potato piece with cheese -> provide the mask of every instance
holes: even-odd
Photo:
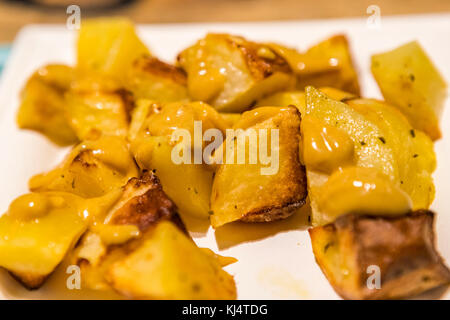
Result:
[[[386,101],[395,106],[406,116],[414,128],[422,131],[429,135],[432,140],[440,139],[441,135],[439,121],[447,94],[447,84],[437,69],[417,41],[413,41],[388,52],[377,54],[372,56],[371,70]]]
[[[304,113],[306,108],[305,93],[302,91],[282,91],[284,92],[279,92],[264,98],[258,101],[256,105],[257,107],[268,106],[275,106],[284,107],[292,105],[298,108],[302,116]]]
[[[337,293],[345,299],[392,299],[407,298],[421,293],[433,288],[450,283],[450,272],[436,250],[433,227],[434,213],[424,210],[419,210],[409,214],[393,217],[373,215],[364,215],[352,214],[339,217],[335,222],[322,226],[309,229],[314,255],[319,266]],[[379,284],[374,278],[379,275]]]
[[[18,111],[17,118],[18,126],[23,129],[30,129],[40,132],[59,145],[68,145],[78,142],[77,137],[71,126],[66,105],[64,99],[64,92],[69,89],[74,76],[74,72],[73,68],[63,65],[47,65],[37,70],[27,82],[21,94],[21,104]]]
[[[187,88],[187,78],[185,73],[182,69],[163,62],[154,57],[141,57],[134,62],[127,76],[127,80],[125,84],[126,88],[133,93],[134,99],[148,99],[157,102],[166,103],[180,101],[188,101],[189,99]]]
[[[116,259],[125,257],[129,250],[135,250],[136,244],[130,245],[126,243],[137,239],[150,228],[154,227],[159,221],[166,220],[170,221],[187,235],[187,231],[179,216],[175,205],[162,190],[162,186],[154,173],[146,171],[139,177],[130,178],[115,198],[106,196],[112,200],[110,205],[103,211],[95,217],[96,224],[91,226],[90,231],[83,236],[72,256],[72,261],[80,266],[83,276],[82,281],[84,287],[97,290],[107,290],[111,289],[104,276],[106,271]],[[90,205],[98,207],[104,202],[103,198],[90,200]],[[118,250],[111,250],[118,245]]]
[[[422,132],[414,130],[403,115],[393,107],[377,101],[368,99],[357,99],[347,100],[348,104],[333,100],[312,87],[308,87],[306,91],[306,115],[302,125],[304,159],[307,171],[309,193],[313,212],[312,219],[313,225],[331,222],[326,218],[327,214],[320,211],[319,197],[322,192],[321,189],[334,171],[341,167],[352,166],[371,168],[382,174],[396,186],[405,191],[412,201],[412,209],[428,208],[434,198],[434,186],[431,174],[435,168],[435,156],[431,140]],[[364,181],[365,177],[354,176],[354,179]],[[333,146],[330,150],[326,145]]]
[[[30,289],[35,289],[40,287],[46,279],[55,269],[85,230],[87,226],[81,215],[85,208],[83,200],[72,194],[60,192],[46,192],[44,193],[32,193],[21,196],[12,202],[7,213],[0,217],[0,266],[7,270],[26,287]]]
[[[221,132],[225,131],[227,124],[216,110],[204,103],[199,102],[160,104],[144,100],[140,100],[134,112],[129,135],[132,151],[138,164],[142,169],[155,170],[162,183],[165,191],[177,205],[181,215],[188,215],[199,218],[209,218],[209,202],[211,191],[213,171],[207,164],[203,163],[202,149],[207,145],[202,140],[203,132],[196,132],[194,121],[200,121],[203,131],[210,129],[217,129]],[[186,147],[181,148],[191,153],[192,158],[188,157],[188,163],[178,163],[173,159],[173,149],[181,145],[186,142]],[[175,129],[186,130],[191,140],[182,142],[171,141],[171,136]],[[195,163],[194,154],[200,152],[200,163]],[[194,146],[196,134],[200,139],[200,145]]]
[[[186,72],[188,76],[188,90],[192,100],[199,100],[207,102],[221,112],[241,112],[247,109],[257,100],[268,94],[285,89],[292,86],[295,80],[287,62],[267,46],[249,41],[243,38],[226,34],[208,34],[205,38],[200,40],[194,45],[181,52],[178,57],[178,63]]]
[[[124,18],[96,18],[98,19],[83,20],[78,37],[77,48],[77,68],[83,72],[89,72],[100,73],[118,79],[122,79],[137,58],[150,55],[149,51],[137,35],[132,22]]]
[[[279,108],[275,107],[261,107],[245,113],[232,129],[242,129],[237,131],[234,137],[228,136],[222,148],[217,149],[214,156],[223,155],[222,163],[218,167],[215,173],[211,199],[211,222],[214,229],[227,223],[239,220],[250,222],[267,222],[285,218],[294,213],[296,209],[305,204],[306,194],[306,179],[304,169],[300,162],[299,155],[300,127],[300,116],[298,110],[294,107]],[[270,155],[270,159],[265,159],[264,154]]]
[[[93,139],[97,138],[102,135],[113,135],[121,137],[126,137],[130,118],[130,113],[134,106],[134,101],[128,91],[122,90],[118,90],[113,92],[103,91],[94,91],[80,92],[72,90],[66,93],[65,98],[66,98],[67,108],[70,119],[70,123],[76,134],[80,140]]]
[[[115,290],[130,298],[151,299],[231,299],[236,297],[235,285],[232,277],[222,270],[223,266],[236,260],[218,256],[208,250],[198,248],[190,238],[177,212],[176,206],[164,193],[157,177],[151,172],[144,172],[140,178],[131,178],[124,188],[121,196],[98,223],[81,240],[72,257],[73,261],[81,267],[83,287],[98,290]]]
[[[285,47],[277,44],[268,45],[278,54],[287,60],[297,77],[297,88],[303,90],[306,86],[310,85],[318,87],[331,87],[352,93],[356,95],[360,95],[360,90],[357,73],[352,58],[347,38],[343,35],[336,35],[313,46],[303,53],[301,53],[294,49]]]
[[[220,260],[197,247],[191,240],[171,223],[163,221],[157,224],[153,231],[148,234],[139,247],[125,258],[113,263],[106,276],[114,289],[128,297],[142,299],[236,299],[236,287],[232,276],[223,270]]]
[[[95,140],[86,140],[75,147],[61,164],[56,168],[46,173],[36,175],[31,178],[29,182],[30,190],[37,192],[48,191],[63,191],[72,193],[85,198],[98,197],[124,185],[130,178],[138,175],[138,170],[126,143],[122,138],[105,136]]]

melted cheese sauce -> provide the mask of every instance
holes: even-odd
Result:
[[[332,126],[326,124],[314,117],[310,116],[306,116],[302,121],[303,160],[306,166],[314,170],[330,173],[335,170],[352,164],[354,156],[354,143],[344,131]]]
[[[386,176],[375,169],[352,166],[338,170],[330,176],[327,182],[321,187],[318,199],[318,206],[328,222],[334,221],[338,216],[350,213],[355,213],[381,215],[399,215],[404,214],[411,210],[412,206],[411,200],[406,193]]]

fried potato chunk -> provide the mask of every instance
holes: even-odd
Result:
[[[134,26],[131,21],[123,18],[97,18],[99,19],[83,20],[78,37],[77,48],[77,68],[84,72],[89,72],[100,73],[114,78],[121,79],[125,76],[128,70],[136,59],[144,55],[149,56],[150,52],[142,42],[137,35]]]
[[[50,191],[63,191],[72,193],[85,198],[99,197],[111,191],[124,185],[130,178],[138,175],[138,170],[126,143],[122,138],[111,136],[105,136],[95,140],[87,140],[75,147],[58,167],[46,173],[36,175],[31,178],[29,182],[29,186],[30,190],[35,192]]]
[[[135,99],[148,99],[157,102],[164,103],[182,101],[188,101],[189,99],[187,88],[187,77],[185,73],[181,68],[165,63],[154,57],[141,57],[134,62],[131,69],[128,73],[127,80],[125,84],[126,88],[133,93]]]
[[[297,76],[297,88],[302,90],[309,85],[319,87],[331,87],[345,91],[359,96],[360,90],[357,73],[352,58],[347,38],[343,35],[336,35],[313,46],[303,53],[301,53],[294,49],[285,47],[278,44],[269,44],[271,49],[288,61],[289,64]]]
[[[353,165],[358,167],[371,168],[385,175],[394,184],[393,188],[399,187],[412,199],[412,209],[428,209],[434,197],[434,187],[432,175],[436,165],[436,160],[432,142],[424,133],[413,129],[407,120],[396,108],[379,101],[368,99],[349,99],[345,103],[333,100],[314,88],[308,87],[306,91],[306,112],[305,119],[311,117],[320,123],[326,129],[326,134],[322,134],[323,129],[316,131],[303,132],[303,137],[311,136],[316,132],[321,139],[332,141],[337,137],[346,136],[346,141],[350,141],[353,145],[351,156],[351,163],[345,162],[341,166]],[[308,189],[311,201],[313,226],[325,223],[332,222],[325,218],[328,213],[321,213],[319,201],[321,190],[333,172],[325,172],[306,164],[306,168],[308,180]],[[303,141],[303,151],[309,153],[313,152],[312,140],[310,138],[307,142]],[[322,161],[336,162],[337,157],[324,149],[323,154],[327,154],[331,157],[322,157]],[[361,181],[364,177],[354,176],[354,180]],[[339,150],[346,152],[347,148],[339,148]],[[302,131],[309,130],[302,126]]]
[[[187,234],[186,229],[177,212],[176,206],[163,191],[159,180],[152,172],[144,171],[140,178],[130,178],[116,200],[107,210],[96,217],[97,225],[84,235],[72,256],[72,260],[81,267],[83,275],[82,281],[86,287],[98,290],[111,290],[110,286],[106,281],[104,275],[113,262],[124,257],[140,245],[138,238],[157,223],[162,220],[169,220],[183,232]]]
[[[32,193],[21,196],[12,202],[7,213],[0,217],[0,266],[7,270],[28,289],[38,289],[60,263],[86,229],[87,225],[81,216],[85,208],[83,200],[72,194],[61,192],[46,192],[44,193]]]
[[[207,102],[221,112],[241,112],[247,109],[257,100],[264,96],[293,86],[295,80],[288,64],[282,57],[265,45],[248,41],[244,38],[225,34],[208,34],[205,38],[200,40],[194,45],[181,52],[178,57],[178,63],[186,72],[188,76],[188,88],[189,94],[193,100],[199,100]]]
[[[142,299],[236,299],[236,289],[233,277],[223,270],[220,261],[215,257],[198,248],[191,240],[171,223],[163,221],[159,222],[139,247],[124,259],[114,263],[107,274],[107,279],[115,290],[129,297]]]
[[[78,141],[76,134],[70,125],[70,121],[64,99],[64,92],[69,89],[75,73],[73,68],[63,65],[47,65],[37,70],[27,82],[21,94],[21,104],[18,111],[17,118],[17,122],[20,128],[35,130],[42,133],[52,141],[59,145],[69,145]]]
[[[394,217],[369,216],[352,214],[339,217],[334,223],[309,229],[314,254],[317,262],[325,275],[337,293],[346,299],[394,299],[411,297],[438,286],[450,283],[450,272],[434,247],[433,213],[426,210],[420,210],[406,215]],[[379,284],[374,278],[379,277]]]
[[[83,282],[86,287],[98,290],[115,290],[130,298],[151,299],[228,299],[235,298],[236,292],[234,281],[221,267],[231,261],[196,247],[195,243],[190,239],[177,211],[175,204],[164,193],[157,177],[151,172],[145,172],[140,178],[131,178],[125,187],[121,197],[106,215],[102,224],[85,235],[76,249],[73,258],[80,266],[83,276]],[[139,233],[134,233],[130,226],[136,227]]]
[[[93,139],[97,138],[102,135],[113,135],[125,138],[127,136],[131,110],[134,108],[134,102],[129,92],[122,89],[111,92],[99,90],[83,92],[72,90],[66,93],[65,96],[71,125],[80,140]]]
[[[404,113],[413,127],[424,132],[429,135],[432,140],[440,139],[441,135],[439,123],[447,93],[447,84],[439,72],[417,41],[413,41],[391,51],[374,55],[372,58],[371,70],[386,101],[395,106]]]
[[[285,218],[294,213],[296,209],[304,205],[307,194],[306,189],[306,180],[304,168],[300,163],[299,156],[300,126],[300,114],[295,107],[280,108],[276,107],[261,107],[245,113],[232,129],[242,129],[234,136],[228,135],[222,148],[217,150],[214,156],[223,155],[223,161],[216,170],[211,197],[211,225],[216,228],[233,221],[266,222]],[[262,148],[267,148],[273,157],[268,161],[262,159]],[[235,147],[231,157],[229,153],[230,145]],[[243,149],[245,158],[239,159],[239,154]],[[257,160],[259,151],[259,161],[252,161],[251,159]],[[253,145],[259,140],[259,146]],[[262,137],[265,132],[266,138]]]
[[[209,129],[216,129],[223,133],[227,126],[226,121],[222,119],[218,112],[207,104],[199,102],[159,104],[148,101],[139,101],[138,106],[133,114],[129,136],[132,151],[140,168],[150,170],[155,170],[162,182],[165,191],[177,205],[181,214],[204,219],[208,219],[210,193],[211,194],[213,171],[207,164],[203,163],[203,157],[201,163],[194,163],[190,155],[186,162],[174,163],[173,151],[178,146],[182,146],[185,151],[193,156],[195,152],[203,150],[207,143],[194,147],[195,140],[194,135],[194,121],[201,123],[203,132]],[[171,141],[171,134],[177,129],[187,130],[191,141]],[[201,131],[198,135],[202,135]]]

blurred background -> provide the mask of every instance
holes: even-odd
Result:
[[[381,8],[381,16],[394,15],[450,12],[450,0],[0,0],[0,69],[8,54],[10,44],[22,26],[32,23],[65,23],[67,18],[66,7],[75,4],[81,7],[81,18],[108,15],[114,15],[127,16],[137,23],[209,22],[251,21],[321,19],[348,17],[360,17],[367,16],[366,10],[371,5],[376,5]]]

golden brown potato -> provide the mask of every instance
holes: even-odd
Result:
[[[45,135],[54,142],[60,145],[69,145],[78,141],[74,131],[71,127],[67,108],[64,99],[64,92],[68,90],[74,77],[74,72],[73,68],[63,65],[47,65],[37,70],[28,81],[21,94],[21,104],[18,111],[17,117],[17,121],[20,128],[35,130]]]
[[[121,197],[114,207],[110,211],[106,217],[104,223],[116,225],[134,225],[138,227],[141,232],[145,231],[151,226],[157,222],[163,220],[168,220],[175,224],[184,233],[188,234],[186,229],[178,214],[176,205],[170,200],[164,192],[161,184],[158,178],[153,172],[144,171],[139,178],[135,177],[131,178],[125,186]]]
[[[236,288],[233,277],[223,270],[220,260],[197,247],[191,240],[171,223],[163,221],[158,223],[141,245],[124,259],[114,263],[109,270],[106,277],[114,289],[130,298],[146,299],[236,299]]]
[[[126,137],[130,118],[130,113],[134,106],[134,102],[128,92],[123,90],[119,90],[115,92],[104,92],[100,91],[86,92],[77,92],[71,91],[67,92],[65,96],[71,125],[80,140],[93,139],[97,138],[102,135],[113,135],[121,137]]]
[[[178,214],[175,204],[166,196],[158,179],[152,172],[145,171],[139,178],[131,178],[122,189],[118,198],[114,199],[114,204],[96,217],[97,225],[84,235],[72,256],[73,262],[79,264],[83,274],[82,281],[86,287],[98,290],[107,290],[111,288],[104,278],[105,273],[114,261],[125,256],[140,245],[140,241],[130,241],[138,238],[157,223],[163,220],[171,221],[183,232],[187,234],[186,229]],[[97,199],[93,199],[91,206],[95,204]]]
[[[126,185],[121,197],[106,215],[103,225],[95,228],[84,236],[76,250],[73,258],[81,267],[84,285],[89,288],[99,290],[108,290],[112,288],[128,297],[144,299],[235,299],[236,291],[233,278],[221,269],[222,265],[232,262],[197,247],[189,237],[185,228],[178,215],[175,204],[165,195],[157,177],[152,172],[146,172],[139,178],[132,178]]]
[[[374,76],[386,101],[396,107],[404,113],[414,128],[425,132],[433,140],[439,139],[441,134],[439,123],[447,93],[447,84],[422,48],[417,41],[413,41],[388,52],[382,53],[372,56],[372,62],[371,69]]]
[[[298,110],[294,107],[279,108],[275,107],[261,107],[245,113],[233,128],[244,130],[234,138],[228,136],[225,145],[226,152],[222,152],[224,148],[216,150],[215,156],[221,153],[225,154],[223,163],[219,165],[214,178],[211,200],[211,225],[216,228],[230,222],[238,220],[250,222],[266,222],[286,218],[305,203],[306,195],[306,180],[304,168],[300,163],[299,156],[300,126],[300,116]],[[261,131],[267,132],[267,146],[262,146],[271,152],[272,159],[262,164],[261,149],[258,145],[256,150],[252,145],[251,133],[253,130],[261,142]],[[234,161],[230,162],[228,158],[228,143],[235,145]],[[278,129],[279,142],[277,146],[272,145],[272,140],[275,141],[275,133],[270,129]],[[245,151],[245,159],[240,163],[238,158],[239,148]],[[259,161],[252,163],[250,159],[257,156],[254,151],[259,151]],[[242,145],[239,141],[243,141]]]
[[[83,21],[78,37],[77,48],[77,68],[84,72],[91,72],[100,73],[118,79],[122,79],[137,58],[150,55],[150,52],[138,37],[131,21],[123,18],[97,18]]]
[[[332,153],[322,147],[321,162],[327,161],[335,167],[356,166],[377,170],[388,178],[395,188],[399,187],[411,198],[413,210],[428,208],[434,197],[434,188],[432,173],[435,169],[436,161],[432,142],[424,133],[413,129],[405,117],[395,108],[379,101],[368,99],[351,99],[344,103],[331,99],[316,89],[308,87],[306,91],[306,112],[305,119],[310,116],[317,121],[321,130],[309,129],[308,135],[303,131],[303,137],[313,136],[317,133],[318,140],[338,141],[342,145],[347,145],[347,141],[353,144],[353,148],[339,148]],[[328,180],[332,172],[324,172],[315,168],[312,164],[306,163],[309,196],[311,200],[313,226],[331,222],[327,217],[329,215],[320,211],[319,197],[322,193],[321,189]],[[317,148],[313,146],[310,138],[307,142],[303,141],[303,152],[310,154]],[[336,163],[340,156],[346,154],[350,157],[343,157],[344,163]],[[354,176],[355,180],[364,181],[365,176]],[[321,134],[322,129],[326,128],[327,135]],[[342,192],[342,197],[348,196]],[[302,125],[302,130],[306,130]]]
[[[224,132],[227,125],[216,110],[204,103],[199,102],[160,104],[154,103],[146,100],[138,102],[138,106],[133,114],[129,136],[132,151],[138,164],[142,169],[155,170],[162,182],[165,191],[177,205],[181,214],[204,219],[209,218],[209,202],[212,184],[213,171],[206,163],[174,163],[172,156],[172,151],[177,144],[171,141],[171,134],[176,129],[185,129],[190,133],[191,141],[187,149],[191,150],[194,143],[194,121],[201,121],[203,131],[214,128]]]
[[[185,73],[182,69],[163,62],[154,57],[141,57],[134,62],[128,74],[127,80],[125,84],[126,88],[132,92],[135,99],[148,99],[157,102],[164,103],[189,100],[187,89],[187,78]]]
[[[437,252],[434,245],[433,213],[424,209],[405,215],[394,217],[369,216],[352,214],[339,217],[335,222],[324,226],[309,229],[314,254],[317,262],[337,293],[346,299],[395,299],[411,297],[438,286],[450,283],[450,272]],[[376,283],[371,276],[376,274],[377,267],[379,269],[380,289],[375,288]]]
[[[357,73],[354,66],[347,38],[343,35],[336,35],[317,44],[309,49],[304,53],[300,53],[294,49],[285,47],[277,44],[271,44],[269,45],[273,50],[286,59],[297,76],[297,88],[302,90],[309,85],[320,87],[331,87],[359,95],[360,91]]]
[[[56,168],[46,173],[36,175],[31,178],[29,182],[29,186],[30,190],[35,192],[50,191],[62,191],[72,193],[85,198],[99,197],[111,191],[124,185],[130,178],[138,175],[138,170],[131,154],[128,149],[127,144],[122,138],[105,136],[95,140],[87,140],[75,147],[62,163]]]
[[[87,225],[81,216],[85,208],[83,200],[72,194],[61,192],[47,192],[43,193],[32,193],[21,196],[12,202],[7,213],[0,217],[0,266],[7,270],[28,289],[38,289],[60,263],[68,252],[86,229]]]
[[[257,100],[268,94],[293,86],[294,77],[287,62],[272,50],[268,46],[248,41],[244,38],[225,34],[208,34],[205,38],[200,40],[194,45],[181,52],[178,57],[178,63],[186,72],[188,76],[188,91],[192,99],[204,101],[210,104],[218,110],[224,112],[241,112],[247,109]]]

